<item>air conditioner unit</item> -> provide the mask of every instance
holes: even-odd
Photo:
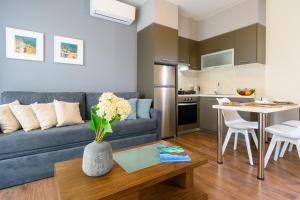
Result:
[[[115,22],[123,24],[130,25],[134,22],[135,18],[135,14],[136,8],[133,6],[120,2],[116,0],[90,0],[90,15],[92,16],[101,18]]]

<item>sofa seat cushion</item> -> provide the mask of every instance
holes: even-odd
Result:
[[[84,146],[93,140],[95,136],[93,132],[89,128],[89,120],[83,124],[62,127],[58,127],[45,130],[40,130],[40,129],[29,132],[25,132],[21,130],[13,133],[0,134],[0,160],[22,156],[29,155],[51,151],[80,146]],[[109,141],[123,138],[132,137],[153,133],[156,128],[157,130],[157,121],[153,119],[138,119],[136,120],[126,120],[115,123],[112,127],[113,129],[113,133],[110,133],[105,136],[105,140]]]
[[[93,140],[95,134],[89,130],[89,123],[88,122],[79,125],[67,126],[48,129],[43,131],[39,129],[27,133],[22,130],[16,132],[5,134],[0,134],[0,160],[15,157],[34,154],[38,153],[45,152],[45,149],[50,148],[56,147],[55,150],[62,149],[67,145],[79,143]]]
[[[134,135],[135,133],[142,134],[146,133],[148,131],[152,131],[156,129],[157,127],[156,120],[152,119],[137,119],[135,120],[126,120],[115,123],[112,127],[113,131],[113,136],[118,137],[116,136],[125,135]],[[108,134],[107,134],[108,136],[110,135]]]

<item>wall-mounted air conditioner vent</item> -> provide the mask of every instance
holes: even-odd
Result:
[[[101,18],[115,22],[123,24],[130,25],[134,22],[135,18],[135,14],[136,8],[133,6],[120,2],[116,0],[90,0],[90,15],[92,16]]]

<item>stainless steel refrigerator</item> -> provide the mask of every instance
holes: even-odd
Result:
[[[154,66],[154,108],[162,111],[162,121],[161,138],[167,138],[176,136],[176,99],[176,66],[168,65],[164,65],[158,64]]]

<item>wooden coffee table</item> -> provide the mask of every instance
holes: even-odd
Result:
[[[83,199],[87,200],[91,199],[124,200],[135,200],[140,199],[140,191],[159,183],[168,180],[183,188],[189,188],[193,186],[193,169],[207,163],[209,161],[205,157],[194,152],[186,150],[187,154],[192,158],[192,162],[170,163],[161,163],[132,173],[128,173],[125,171],[115,162],[111,172],[104,176],[100,177],[89,177],[84,174],[81,169],[82,159],[76,159],[58,163],[55,164],[55,177],[58,187],[61,199]],[[140,145],[141,146],[149,145],[157,143],[165,145],[175,145],[165,141],[156,141],[158,142]],[[121,151],[131,149],[138,146],[118,150]]]

